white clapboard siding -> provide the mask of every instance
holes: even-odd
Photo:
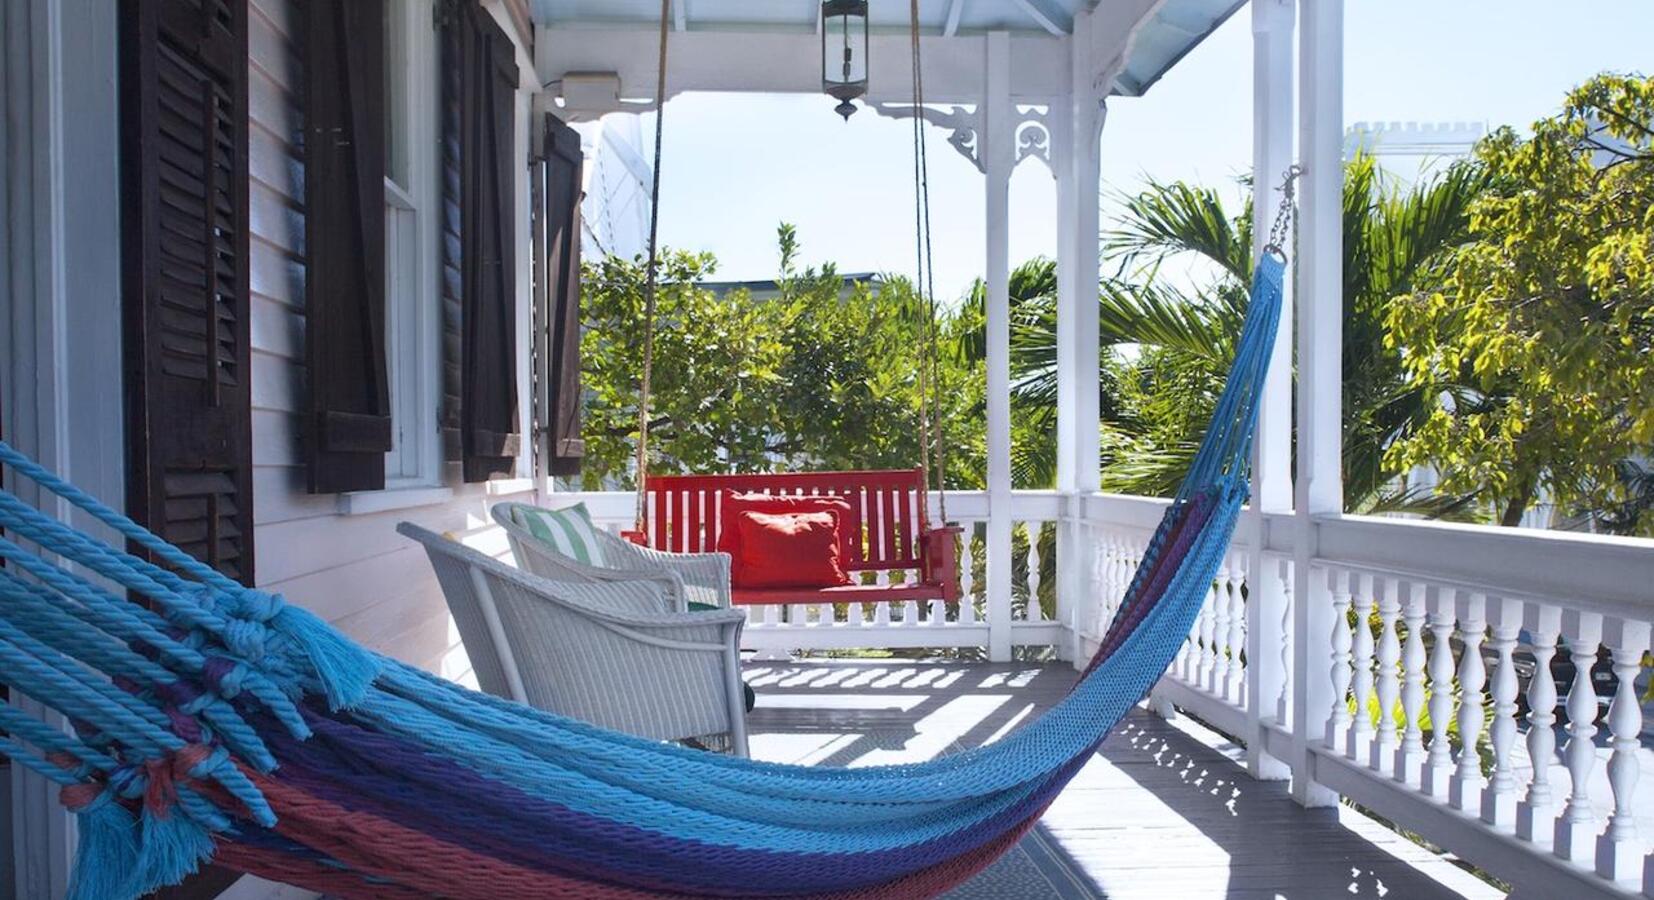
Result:
[[[251,0],[249,26],[251,303],[256,573],[261,586],[317,612],[369,648],[463,681],[471,672],[424,553],[393,530],[398,521],[409,520],[434,530],[469,534],[486,522],[486,504],[497,499],[474,487],[455,486],[453,498],[446,503],[372,514],[342,515],[338,496],[307,494],[299,429],[304,401],[305,298],[303,165],[296,148],[302,73],[295,47],[298,12],[291,0]]]

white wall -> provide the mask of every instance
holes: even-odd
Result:
[[[451,677],[464,677],[468,669],[437,585],[420,549],[394,532],[396,522],[406,519],[439,531],[463,531],[486,522],[486,506],[496,498],[481,486],[460,486],[456,466],[448,466],[445,482],[451,491],[390,491],[349,498],[307,495],[298,427],[304,392],[303,184],[292,136],[298,124],[298,9],[290,0],[253,0],[250,5],[250,188],[255,551],[258,583],[318,612],[366,646]],[[519,203],[522,246],[527,247],[526,200]],[[525,320],[528,291],[525,283],[519,293]],[[524,480],[508,487],[521,493],[530,487]]]

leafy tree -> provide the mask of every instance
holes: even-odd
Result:
[[[1654,440],[1654,79],[1602,74],[1570,93],[1560,114],[1535,123],[1531,138],[1503,128],[1480,143],[1476,156],[1492,176],[1492,187],[1471,208],[1471,237],[1437,271],[1441,277],[1401,292],[1387,315],[1387,347],[1404,348],[1401,358],[1409,389],[1430,401],[1421,425],[1388,448],[1386,460],[1392,468],[1434,464],[1447,490],[1478,493],[1495,506],[1501,523],[1514,526],[1537,497],[1619,524],[1649,488],[1626,460],[1649,456]]]
[[[1116,416],[1104,422],[1105,487],[1134,493],[1165,494],[1175,489],[1194,454],[1230,364],[1245,312],[1252,265],[1253,212],[1249,203],[1232,215],[1216,190],[1179,183],[1155,183],[1127,201],[1119,224],[1105,239],[1105,248],[1120,274],[1103,282],[1100,301],[1103,343],[1120,350],[1113,363],[1121,397]],[[1407,379],[1400,353],[1385,344],[1385,322],[1393,297],[1433,278],[1441,258],[1467,237],[1470,205],[1487,184],[1478,166],[1456,165],[1406,190],[1386,181],[1371,157],[1359,156],[1346,164],[1343,188],[1343,332],[1344,474],[1347,506],[1355,512],[1405,511],[1436,515],[1454,515],[1464,507],[1465,496],[1432,496],[1398,486],[1384,463],[1385,450],[1425,420],[1431,404],[1431,392]],[[1202,261],[1209,277],[1194,276],[1191,287],[1162,276],[1163,265],[1173,259]]]
[[[925,309],[904,278],[848,285],[832,265],[799,268],[797,231],[783,223],[778,230],[779,268],[775,296],[757,296],[741,288],[720,296],[699,285],[716,271],[710,255],[664,252],[657,302],[651,408],[651,464],[655,472],[718,472],[808,468],[837,469],[916,466],[920,463],[920,348]],[[582,347],[585,370],[588,454],[583,476],[590,485],[631,486],[642,359],[644,265],[612,257],[586,264],[583,275],[585,330]],[[949,447],[949,484],[964,487],[980,486],[984,451],[981,424],[969,412],[982,397],[981,379],[957,353],[942,354],[933,420],[942,422]],[[949,315],[938,324],[946,336],[959,324]]]

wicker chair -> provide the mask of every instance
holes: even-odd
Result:
[[[748,753],[738,641],[746,615],[736,610],[680,612],[681,599],[672,596],[672,579],[596,580],[586,584],[552,581],[514,568],[453,540],[404,522],[396,530],[422,544],[428,554],[482,690],[545,710],[649,739],[685,741],[726,749],[744,758]]]
[[[639,546],[601,529],[597,532],[606,563],[601,567],[584,564],[558,552],[535,536],[514,517],[513,510],[526,506],[518,503],[497,503],[491,509],[491,517],[507,533],[516,562],[521,569],[554,581],[590,583],[635,580],[641,578],[661,579],[674,584],[676,609],[682,611],[692,602],[725,609],[731,608],[730,557],[725,553],[673,553]]]

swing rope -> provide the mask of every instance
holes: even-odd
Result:
[[[910,54],[913,89],[912,116],[914,152],[916,253],[917,259],[915,289],[920,294],[921,322],[921,354],[919,362],[920,416],[920,462],[924,485],[930,482],[933,440],[936,481],[941,522],[947,523],[945,475],[946,463],[945,428],[940,420],[941,392],[929,203],[927,145],[923,119],[924,98],[918,0],[910,0]]]
[[[644,309],[644,345],[640,389],[638,439],[636,449],[636,529],[643,534],[648,534],[647,496],[648,450],[651,387],[654,350],[654,326],[658,280],[658,237],[663,131],[670,7],[671,0],[662,0],[659,24],[659,43],[656,97],[656,124],[654,137],[650,221]]]

